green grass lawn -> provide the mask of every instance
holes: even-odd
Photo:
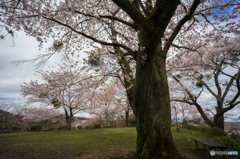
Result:
[[[132,127],[133,128],[119,128],[97,129],[88,129],[65,131],[55,131],[33,132],[18,133],[0,134],[0,158],[2,159],[23,158],[32,159],[36,158],[43,159],[47,158],[56,159],[60,158],[65,159],[72,159],[76,158],[81,159],[93,159],[107,159],[111,157],[126,156],[134,152],[136,148],[136,136],[137,138],[136,128]],[[180,153],[190,159],[195,159],[210,158],[209,151],[197,150],[194,141],[188,141],[188,139],[197,138],[202,138],[217,142],[211,137],[207,137],[192,130],[185,129],[181,129],[181,132],[176,132],[174,128],[172,130],[174,142],[178,149]]]

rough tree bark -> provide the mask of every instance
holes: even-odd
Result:
[[[155,51],[155,53],[148,57],[145,63],[141,63],[141,56],[139,56],[137,67],[136,81],[134,89],[135,105],[135,114],[137,121],[137,134],[138,132],[137,141],[137,158],[181,158],[174,144],[172,139],[171,128],[171,116],[169,92],[167,79],[165,66],[166,58],[160,55],[159,51]]]
[[[224,132],[224,114],[220,115],[220,116],[216,118],[215,116],[214,118],[214,127],[217,127],[223,130]],[[223,109],[223,102],[217,102],[218,107],[217,105],[216,110],[217,113],[215,114],[219,114]]]
[[[160,15],[158,20],[161,20],[161,25],[158,25],[153,32],[141,31],[139,34],[140,48],[137,54],[137,59],[136,77],[134,87],[134,99],[135,115],[137,123],[136,126],[138,136],[137,137],[137,145],[136,158],[142,158],[140,159],[151,158],[181,158],[173,142],[171,131],[171,111],[170,102],[169,91],[166,73],[166,52],[164,52],[161,46],[161,38],[167,25],[171,18],[177,6],[179,1],[168,2],[164,1],[159,7],[168,5],[168,10],[158,10]]]
[[[72,109],[68,110],[70,111],[68,115],[67,109],[64,109],[66,122],[67,126],[67,129],[70,130],[71,130],[71,125],[73,116],[72,111]]]

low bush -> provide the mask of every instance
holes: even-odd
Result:
[[[77,126],[77,129],[81,129],[82,127],[81,126]]]
[[[188,124],[187,120],[183,119],[182,125],[188,125]]]
[[[201,131],[201,132],[216,136],[225,136],[227,135],[224,131],[219,128],[215,127],[211,128],[213,127],[196,127],[192,125],[183,125],[183,128],[185,128],[193,130]]]
[[[92,129],[92,126],[86,126],[86,129]]]
[[[97,128],[101,128],[100,124],[95,124],[94,126],[95,130]]]
[[[238,139],[239,138],[240,140],[240,135],[236,133],[232,132],[230,137],[233,139]]]
[[[219,128],[215,127],[214,128],[210,127],[205,127],[202,131],[215,136],[226,136],[227,135],[226,132],[225,132]]]
[[[218,142],[218,143],[226,145],[230,145],[234,148],[240,150],[240,138],[234,139],[227,136],[213,136],[212,138]]]
[[[106,126],[106,128],[113,128],[113,126]]]
[[[42,130],[42,126],[40,125],[31,125],[30,127],[30,131],[41,131]]]
[[[19,132],[21,129],[21,127],[17,125],[12,125],[11,127],[11,131],[14,132]]]
[[[66,126],[62,126],[64,125],[57,127],[57,130],[68,130],[68,127]]]
[[[54,131],[55,129],[55,127],[49,127],[48,126],[47,131]]]
[[[11,133],[11,130],[0,130],[0,133]]]
[[[197,127],[192,125],[183,125],[183,128],[194,130],[197,130]]]

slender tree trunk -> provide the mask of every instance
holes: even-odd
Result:
[[[72,110],[70,110],[70,116],[68,113],[66,109],[64,109],[65,113],[65,117],[67,125],[67,129],[71,130],[69,129],[71,129],[71,124],[73,115],[72,114]]]
[[[180,156],[173,142],[171,131],[171,112],[169,92],[165,66],[165,58],[158,56],[159,57],[153,56],[155,57],[148,56],[147,60],[143,64],[139,58],[137,61],[137,66],[136,79],[134,87],[135,114],[137,122],[137,145],[136,158],[144,159],[153,158],[157,159],[166,158],[179,159]],[[159,62],[155,65],[155,60]]]
[[[126,112],[125,110],[126,123],[125,124],[127,128],[129,125],[129,108]]]
[[[67,128],[68,129],[70,130],[71,128],[71,120],[68,116],[68,118],[66,118]]]
[[[105,112],[105,116],[106,124],[106,128],[108,125],[108,114],[109,113]]]

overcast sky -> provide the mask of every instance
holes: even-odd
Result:
[[[18,37],[15,37],[14,42],[15,45],[13,47],[13,42],[10,36],[6,37],[4,40],[0,40],[0,71],[1,75],[0,82],[0,102],[4,102],[19,101],[25,102],[28,100],[21,95],[20,86],[24,82],[28,83],[32,80],[37,80],[37,77],[34,75],[37,70],[34,66],[30,67],[19,67],[21,66],[16,67],[12,62],[17,60],[24,59],[32,59],[40,54],[46,53],[45,49],[39,50],[38,47],[38,43],[35,38],[26,36],[24,32],[18,32]],[[61,58],[59,54],[55,54],[57,55],[52,56],[48,62],[43,68],[44,70],[51,66],[55,65],[55,62],[60,62]],[[204,92],[200,100],[201,102],[216,103],[212,97],[208,92]],[[239,107],[229,111],[229,113],[239,117],[240,111]],[[80,54],[80,58],[87,57]],[[47,45],[50,46],[51,42]]]
[[[20,84],[23,84],[23,82],[28,82],[31,80],[36,80],[36,76],[34,75],[36,71],[36,67],[27,67],[25,64],[24,67],[16,66],[11,62],[22,59],[31,59],[37,56],[37,55],[45,52],[45,50],[39,51],[38,46],[38,44],[35,38],[26,36],[23,32],[19,32],[18,34],[18,38],[15,37],[14,41],[15,45],[13,47],[13,42],[11,37],[7,36],[5,39],[0,41],[0,69],[1,73],[0,84],[0,101],[11,101],[16,100],[21,101],[25,101],[25,99],[20,95],[21,93],[20,88]],[[54,63],[58,61],[61,58],[56,55],[51,58],[47,64],[43,69],[45,69],[49,66],[54,65]]]
[[[53,55],[43,68],[38,69],[32,65],[33,66],[22,65],[24,66],[17,66],[13,64],[13,61],[19,60],[23,59],[28,60],[35,58],[37,55],[46,53],[44,48],[40,51],[38,47],[38,43],[35,38],[26,36],[24,32],[18,32],[16,37],[14,39],[14,47],[13,44],[12,37],[8,36],[3,40],[0,40],[0,71],[1,75],[0,80],[0,102],[24,102],[28,100],[22,96],[20,89],[21,89],[20,84],[23,84],[23,82],[29,83],[32,80],[37,80],[37,76],[35,75],[36,71],[41,69],[45,70],[52,66],[56,65],[55,63],[61,62],[61,56],[58,54]],[[39,106],[39,103],[30,105],[33,106]],[[86,58],[86,56],[80,55],[81,56]],[[52,42],[47,45],[50,46]]]

